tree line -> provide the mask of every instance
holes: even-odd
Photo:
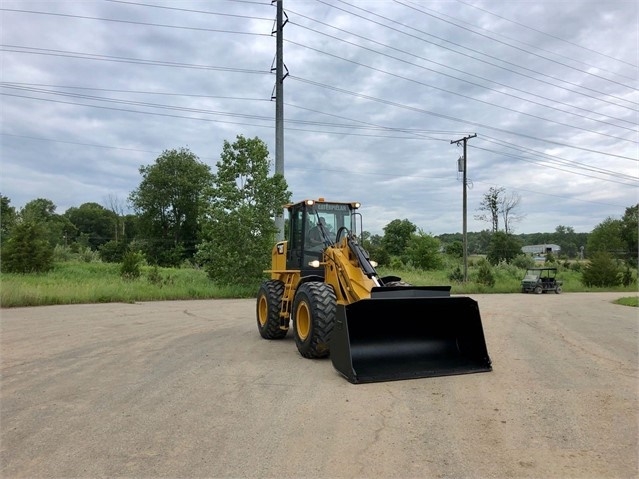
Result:
[[[56,206],[51,200],[40,198],[32,200],[19,210],[11,206],[11,199],[1,194],[0,231],[2,243],[1,271],[24,273],[49,270],[53,265],[54,248],[95,251],[104,262],[123,262],[127,253],[141,255],[149,264],[172,267],[187,263],[204,268],[212,280],[222,284],[251,284],[260,279],[270,264],[270,255],[277,231],[274,218],[292,198],[285,179],[280,175],[269,175],[271,163],[266,145],[262,140],[238,135],[233,143],[225,141],[215,172],[187,148],[165,150],[152,164],[139,167],[141,181],[125,200],[109,197],[106,206],[92,202],[69,208],[62,214],[56,214]],[[636,266],[637,252],[637,214],[639,205],[628,207],[620,219],[606,218],[589,233],[576,233],[571,226],[558,225],[553,233],[514,234],[512,225],[523,217],[517,213],[520,198],[496,187],[485,193],[477,218],[489,222],[491,229],[467,234],[469,254],[484,254],[492,264],[511,260],[521,254],[521,247],[526,244],[558,244],[564,257],[575,258],[584,250],[588,254],[604,252],[626,259]],[[441,268],[443,255],[462,256],[462,233],[433,236],[420,229],[408,219],[395,219],[385,226],[383,236],[362,232],[363,245],[380,264],[390,265],[392,261],[420,269]],[[129,205],[134,213],[125,214]]]

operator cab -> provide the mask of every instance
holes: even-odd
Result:
[[[286,206],[289,213],[289,227],[287,257],[287,269],[300,269],[303,276],[310,275],[321,275],[323,270],[309,267],[309,262],[315,260],[322,260],[322,253],[325,248],[335,243],[337,233],[343,228],[355,232],[355,223],[356,209],[360,206],[359,203],[347,203],[325,202],[321,198],[317,200],[307,200]]]

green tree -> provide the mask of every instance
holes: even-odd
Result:
[[[557,226],[550,242],[554,243],[560,246],[561,254],[570,258],[576,257],[578,253],[578,248],[576,236],[574,229],[572,227],[560,225]]]
[[[53,269],[53,259],[54,249],[49,243],[47,236],[48,231],[43,223],[37,223],[30,221],[22,221],[16,224],[9,239],[2,243],[2,259],[1,266],[3,272],[20,273],[28,273],[45,272]]]
[[[445,252],[452,257],[457,258],[463,258],[463,241],[455,240],[445,246]]]
[[[595,227],[588,237],[586,252],[587,256],[590,256],[597,252],[607,252],[619,255],[626,250],[626,245],[622,237],[623,225],[622,221],[609,217]]]
[[[382,239],[383,237],[377,234],[372,234],[368,239],[370,243],[371,246],[378,247],[382,247]]]
[[[139,232],[144,238],[145,253],[149,262],[165,266],[174,266],[195,253],[195,246],[199,242],[200,230],[198,219],[205,205],[206,200],[205,195],[212,183],[213,177],[209,166],[199,161],[198,157],[187,149],[183,148],[177,150],[165,150],[156,160],[154,164],[140,167],[139,171],[143,178],[139,186],[130,194],[129,199],[134,209],[139,215]]]
[[[10,199],[6,196],[0,194],[0,235],[2,239],[6,238],[16,221],[17,216],[16,209],[10,205]]]
[[[115,235],[116,228],[118,225],[116,214],[102,206],[96,203],[85,203],[78,207],[71,207],[63,214],[75,227],[79,233],[87,235],[89,244],[91,249],[95,250],[112,239]]]
[[[26,223],[32,223],[41,224],[50,221],[55,215],[56,206],[50,199],[39,198],[30,201],[21,209],[20,214],[21,219]]]
[[[468,254],[485,254],[488,250],[491,242],[492,236],[491,232],[488,230],[482,230],[481,232],[468,234]]]
[[[412,235],[405,253],[409,260],[415,268],[426,270],[432,270],[437,269],[442,266],[442,257],[440,252],[441,246],[441,242],[431,235],[425,233],[420,229],[416,234]]]
[[[411,236],[416,232],[417,228],[414,224],[407,219],[401,220],[395,219],[383,228],[384,232],[382,243],[383,248],[391,255],[399,256],[403,255],[411,239]]]
[[[198,247],[197,260],[202,263],[209,277],[218,284],[235,285],[257,285],[264,276],[263,270],[270,268],[271,254],[277,231],[274,219],[277,214],[281,214],[283,205],[291,200],[284,177],[279,174],[269,176],[270,162],[266,144],[258,137],[248,139],[239,134],[234,143],[224,142],[221,158],[217,163],[217,172],[213,176],[213,186],[210,192],[210,203],[201,216],[203,227],[204,240]]]
[[[492,265],[496,265],[502,261],[509,262],[513,260],[521,251],[522,244],[520,239],[504,232],[498,231],[492,235],[487,255],[487,259]]]
[[[44,235],[51,246],[62,244],[66,245],[69,239],[74,237],[77,233],[75,227],[67,218],[62,215],[55,213],[57,207],[50,199],[39,198],[26,203],[19,213],[20,222],[37,224],[42,227]]]

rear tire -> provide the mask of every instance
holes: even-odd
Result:
[[[279,315],[284,291],[284,285],[282,281],[276,280],[270,280],[262,283],[257,296],[256,312],[258,329],[263,339],[283,339],[289,330],[280,328],[280,317]]]
[[[558,294],[560,294],[562,292],[562,288],[559,286],[555,289],[555,293]]]
[[[326,283],[316,282],[308,282],[299,286],[294,299],[292,315],[294,335],[297,348],[302,356],[308,358],[320,358],[328,356],[330,351],[329,346],[336,315],[336,297],[332,287]]]

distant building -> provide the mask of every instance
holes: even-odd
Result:
[[[554,255],[558,254],[561,250],[560,246],[555,244],[541,244],[539,245],[533,245],[523,246],[520,250],[524,253],[534,255],[545,255],[551,253]]]

